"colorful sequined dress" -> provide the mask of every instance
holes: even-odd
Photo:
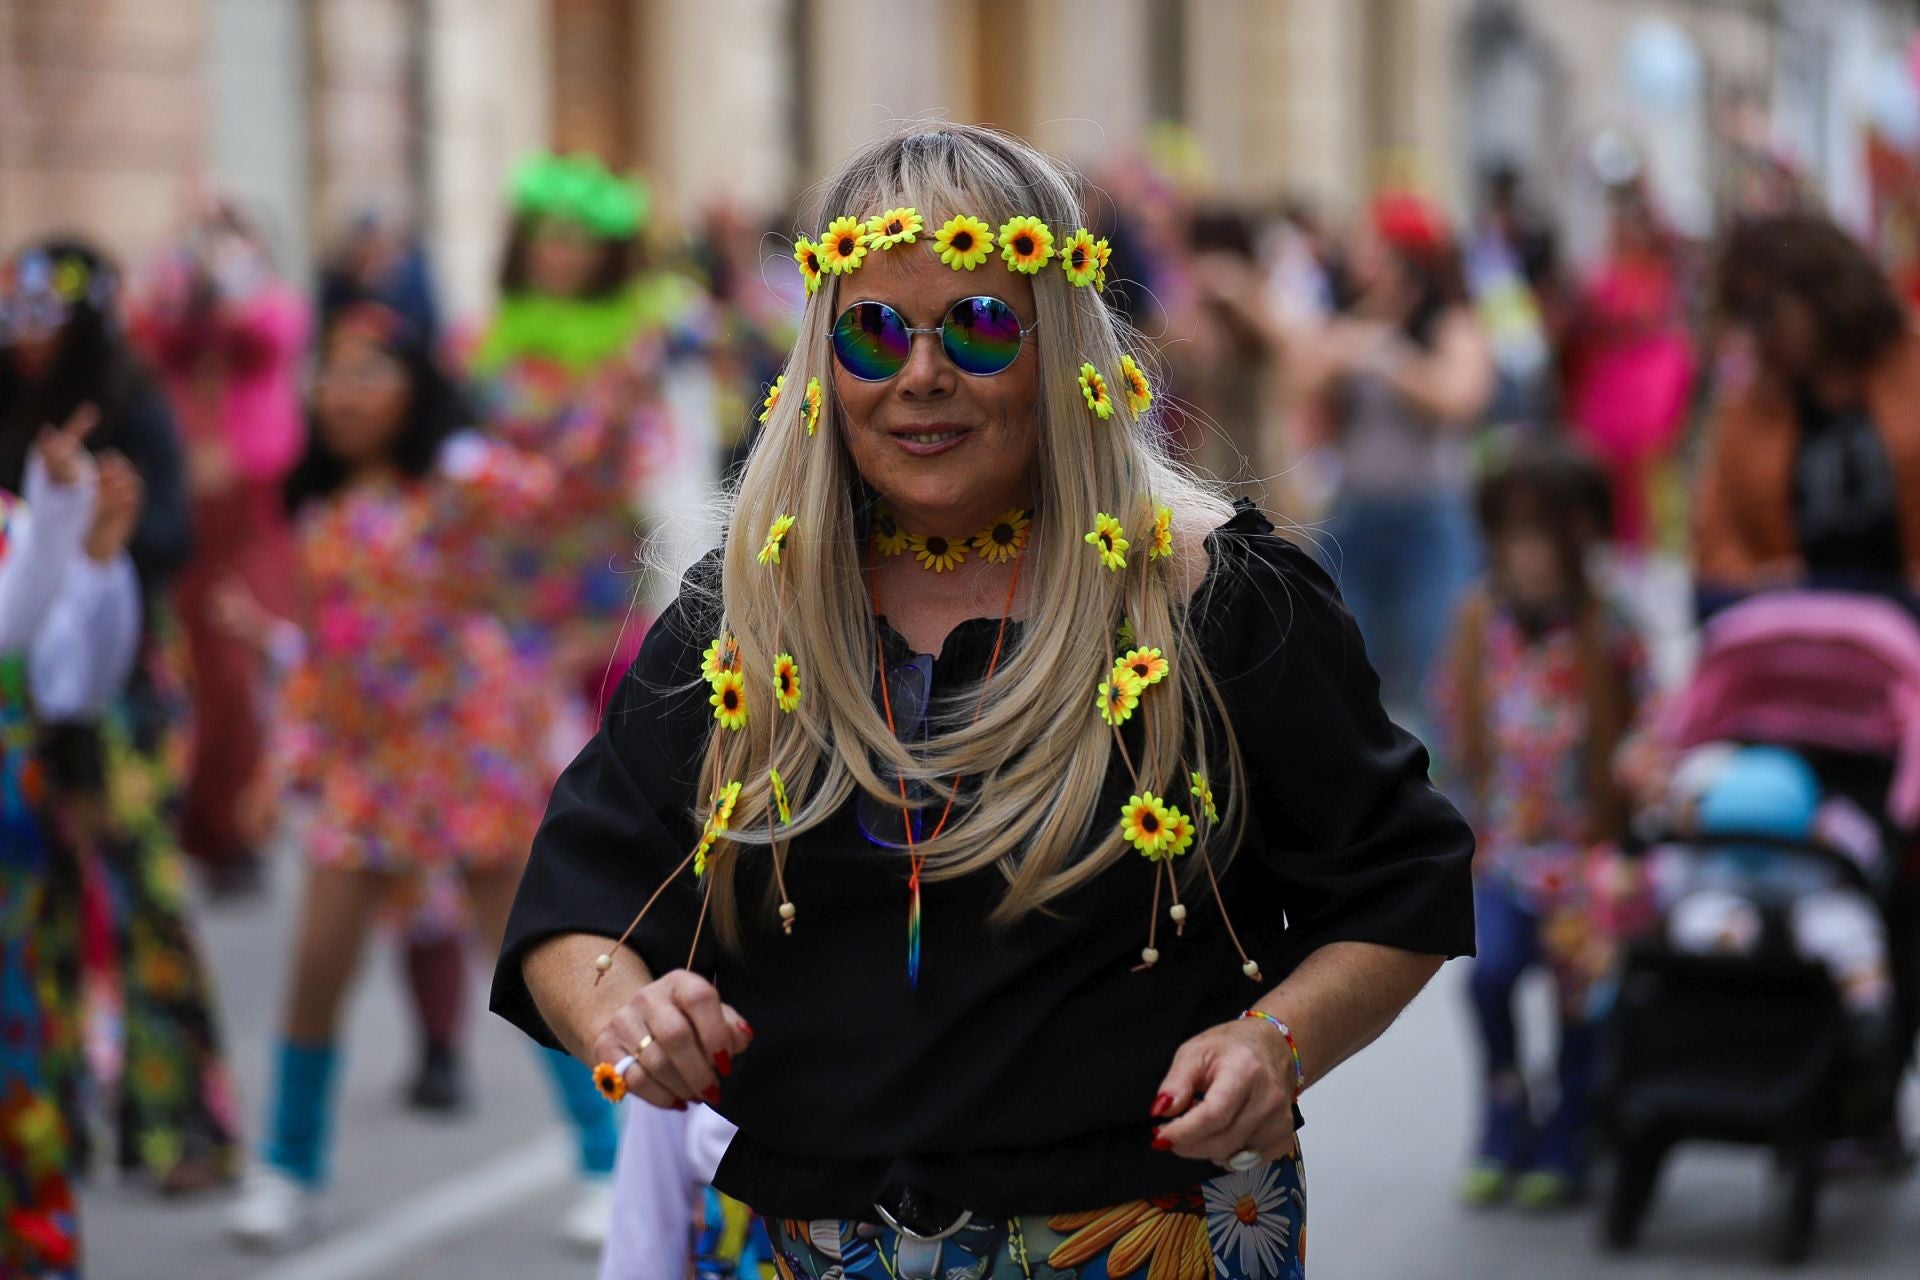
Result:
[[[300,521],[299,542],[308,599],[307,653],[290,678],[285,706],[295,783],[315,795],[320,818],[310,839],[309,854],[318,864],[401,873],[511,866],[525,855],[552,779],[539,747],[547,735],[547,699],[522,681],[510,632],[493,607],[514,535],[536,534],[558,495],[551,467],[490,447],[486,464],[466,478],[355,486],[310,509]]]

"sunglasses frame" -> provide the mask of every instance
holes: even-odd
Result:
[[[1009,369],[1024,349],[1027,337],[1038,330],[1040,322],[1018,328],[1020,346],[1006,366],[988,373],[974,373],[961,367],[945,347],[945,329],[953,314],[965,303],[983,300],[992,302],[1004,307],[1018,320],[1018,316],[1011,304],[990,294],[976,294],[958,299],[949,307],[937,326],[917,327],[905,324],[905,316],[896,306],[879,300],[867,299],[852,302],[840,312],[826,332],[836,363],[854,379],[871,384],[887,382],[898,376],[906,367],[905,360],[899,368],[881,378],[865,378],[847,366],[833,340],[842,320],[857,306],[882,306],[902,321],[901,329],[908,335],[910,362],[912,343],[918,335],[941,335],[941,352],[957,371],[969,377],[995,377]]]

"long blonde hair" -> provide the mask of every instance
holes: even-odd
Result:
[[[918,845],[927,879],[950,879],[997,867],[1009,884],[995,919],[1007,923],[1094,879],[1129,853],[1118,818],[1099,803],[1120,738],[1095,709],[1095,692],[1116,661],[1116,628],[1128,621],[1138,644],[1162,649],[1172,663],[1168,676],[1140,699],[1141,749],[1127,759],[1136,787],[1185,806],[1200,830],[1192,862],[1233,846],[1243,770],[1230,734],[1207,728],[1206,703],[1225,725],[1220,693],[1204,667],[1186,601],[1197,545],[1171,558],[1149,558],[1156,507],[1171,507],[1182,530],[1210,529],[1231,514],[1228,502],[1168,458],[1151,409],[1136,417],[1123,394],[1121,328],[1096,288],[1072,286],[1056,262],[1034,277],[1039,375],[1033,528],[1021,568],[1030,604],[1019,642],[1001,659],[974,721],[939,724],[925,745],[903,746],[875,705],[876,633],[865,577],[861,480],[841,439],[827,332],[836,310],[838,276],[828,275],[806,306],[781,395],[751,454],[730,505],[718,611],[738,647],[748,695],[748,724],[737,732],[716,727],[707,745],[700,819],[725,781],[742,783],[729,828],[710,866],[714,925],[724,942],[738,942],[737,864],[755,850],[770,851],[777,884],[789,841],[837,813],[857,788],[898,807],[900,777],[915,781],[943,808],[957,776],[972,789],[941,834]],[[864,219],[897,206],[918,209],[928,226],[919,243],[888,252],[930,252],[931,231],[957,212],[996,226],[1022,213],[1042,218],[1060,242],[1082,221],[1069,173],[1020,139],[985,128],[944,123],[907,129],[867,145],[825,186],[817,227],[844,213]],[[1083,539],[1103,511],[1122,521],[1132,546],[1124,570],[1110,571]],[[797,659],[804,697],[790,714],[777,709],[771,672],[779,653]],[[1102,373],[1115,403],[1111,420],[1094,419],[1075,380],[1084,361]],[[1223,794],[1222,821],[1204,822],[1189,794],[1189,773],[1200,772]],[[783,513],[795,517],[777,566],[757,562],[771,523]],[[816,377],[825,394],[816,436],[806,432],[804,388]],[[790,825],[775,816],[769,768],[777,770],[794,805]],[[1137,342],[1129,353],[1145,369],[1149,355]]]

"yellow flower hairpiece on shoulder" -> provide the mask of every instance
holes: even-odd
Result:
[[[826,270],[834,274],[848,274],[860,265],[868,251],[869,241],[865,222],[851,216],[844,215],[830,222],[819,247],[822,262]]]
[[[940,260],[954,270],[974,270],[991,256],[993,241],[991,230],[986,223],[970,215],[958,214],[948,220],[934,235],[934,241]]]
[[[1129,542],[1125,536],[1124,528],[1118,520],[1103,512],[1096,514],[1095,529],[1084,536],[1084,540],[1095,548],[1106,567],[1117,572],[1125,567]]]
[[[1209,823],[1217,824],[1220,820],[1213,792],[1208,780],[1200,772],[1192,772],[1190,776],[1191,786],[1190,791],[1193,802]]]
[[[925,226],[920,214],[912,207],[891,209],[874,217],[867,223],[868,241],[870,248],[886,250],[897,244],[912,244]]]
[[[711,685],[727,672],[737,672],[740,668],[740,654],[737,642],[730,633],[723,633],[707,647],[702,656],[702,675]]]
[[[777,704],[782,712],[791,713],[801,701],[802,689],[798,665],[792,654],[783,652],[775,656],[773,667],[773,685]]]
[[[1150,560],[1169,557],[1173,555],[1172,520],[1172,508],[1162,505],[1156,511],[1151,543],[1148,554]]]
[[[1169,811],[1163,801],[1149,790],[1131,796],[1123,808],[1121,819],[1122,836],[1150,860],[1159,861],[1164,857],[1169,833]]]
[[[714,709],[714,718],[727,730],[736,731],[744,727],[749,716],[744,679],[740,672],[728,669],[711,681],[712,692],[708,700]]]
[[[805,296],[811,297],[818,289],[823,272],[819,249],[809,238],[803,235],[796,240],[793,255],[801,273],[805,290]]]
[[[777,376],[766,393],[761,411],[756,419],[763,424],[768,422],[775,410],[783,392],[786,375],[784,373]]]
[[[1116,727],[1125,722],[1139,703],[1143,688],[1130,671],[1117,667],[1110,675],[1110,679],[1097,685],[1096,708],[1103,722]]]
[[[784,825],[791,824],[792,819],[790,800],[783,780],[777,769],[769,768],[769,778],[772,796],[780,822]]]
[[[1052,232],[1041,219],[1028,215],[1019,215],[1012,218],[1000,227],[998,233],[1003,258],[1011,269],[1030,275],[1037,274],[1055,254]]]
[[[1122,377],[1130,410],[1136,416],[1145,412],[1152,404],[1153,394],[1147,376],[1131,354],[1121,354]]]
[[[809,438],[816,433],[823,405],[823,392],[818,377],[810,377],[806,386],[803,416],[806,432]]]
[[[1076,288],[1094,285],[1100,274],[1101,262],[1094,238],[1089,230],[1083,227],[1078,229],[1065,241],[1060,256],[1065,275]]]
[[[1113,412],[1113,407],[1104,378],[1092,364],[1082,362],[1077,381],[1089,409],[1101,422],[1110,419]]]
[[[757,563],[779,565],[788,535],[795,523],[795,517],[790,514],[782,513],[774,519],[770,526],[764,543],[757,555]]]

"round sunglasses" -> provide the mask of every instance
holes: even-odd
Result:
[[[1002,372],[1017,360],[1025,336],[1037,330],[1039,323],[1023,328],[1011,305],[991,296],[975,296],[957,300],[937,327],[913,328],[894,307],[878,301],[855,302],[842,312],[829,332],[836,360],[853,378],[874,383],[895,377],[908,364],[914,335],[939,333],[942,350],[957,369],[973,376],[988,376]]]

